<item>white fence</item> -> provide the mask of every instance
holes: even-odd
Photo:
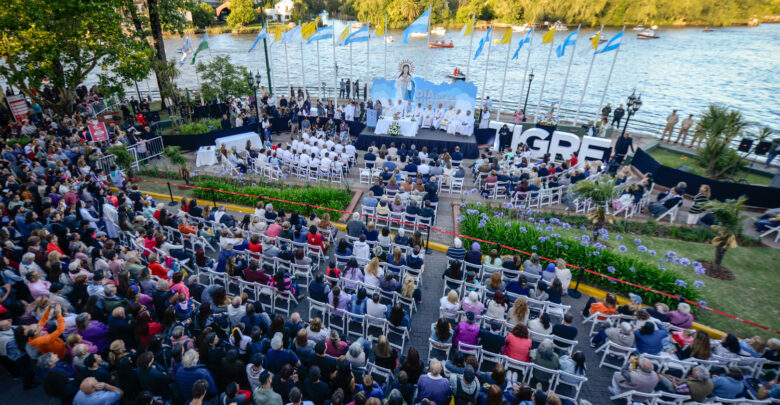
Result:
[[[160,136],[147,140],[143,140],[133,145],[128,146],[127,149],[133,159],[132,167],[137,170],[140,168],[140,163],[155,157],[162,155],[164,146],[162,138]]]

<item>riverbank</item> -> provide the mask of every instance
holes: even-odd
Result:
[[[231,27],[226,24],[212,26],[205,29],[199,28],[192,29],[194,34],[201,34],[207,31],[209,34],[216,35],[230,33],[235,35],[256,34],[262,30],[264,24],[256,23],[241,27]],[[679,28],[693,28],[700,27],[702,28],[712,26],[704,22],[675,21],[675,22],[664,24],[656,24],[660,29]],[[499,30],[521,25],[520,23],[507,23],[493,20],[495,21],[478,21],[475,25],[475,29],[480,30],[486,30],[492,25]],[[460,30],[464,23],[453,21],[443,21],[432,25],[444,27],[448,30]],[[775,24],[780,23],[780,15],[766,15],[759,19],[760,24]],[[717,28],[739,27],[754,26],[752,20],[738,20],[727,26]],[[389,24],[389,28],[393,30],[405,29],[409,24],[403,23],[398,23],[396,24]],[[627,28],[633,27],[640,24],[639,22],[624,22]],[[166,33],[163,38],[176,38],[180,35],[173,33]],[[618,29],[623,26],[619,24],[617,25],[605,25],[605,28],[611,28]],[[601,26],[584,24],[582,28],[593,28]],[[572,26],[577,25],[577,22],[567,22],[563,25]]]

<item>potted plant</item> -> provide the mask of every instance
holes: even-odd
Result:
[[[187,166],[187,161],[181,152],[180,146],[166,146],[163,152],[164,156],[168,157],[171,163],[179,167],[178,173],[185,182],[186,185],[189,185],[190,176],[190,172]]]

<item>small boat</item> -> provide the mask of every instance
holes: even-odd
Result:
[[[429,42],[428,45],[429,48],[453,48],[454,44],[452,40],[450,42],[446,42],[442,40],[440,41]]]
[[[656,35],[654,30],[650,29],[647,29],[637,34],[637,38],[640,39],[656,39],[660,38],[660,37]]]
[[[431,34],[433,35],[442,36],[446,34],[446,30],[444,27],[440,26],[432,29],[431,30]]]
[[[520,26],[513,26],[511,27],[513,32],[526,32],[530,29],[529,24],[528,25],[527,23]]]
[[[351,27],[354,29],[359,29],[364,27],[364,24],[361,22],[355,22],[357,23],[353,23]]]
[[[652,30],[657,30],[658,28],[658,26],[657,25],[653,25],[649,28]]]
[[[385,39],[386,42],[389,43],[390,43],[394,42],[394,38],[391,36],[386,36]]]
[[[636,26],[632,29],[635,31],[642,31],[646,29],[641,24]]]
[[[466,76],[463,72],[456,68],[452,73],[446,75],[448,78],[453,79],[453,82],[460,80],[464,81],[466,80]]]
[[[702,31],[703,32],[712,32],[713,30],[712,28],[708,26],[709,27],[705,27]]]
[[[425,38],[429,35],[427,33],[421,32],[415,32],[408,35],[412,38]]]
[[[557,31],[567,31],[569,30],[568,27],[562,24],[561,21],[556,21],[551,27],[552,30],[553,26],[556,30]]]

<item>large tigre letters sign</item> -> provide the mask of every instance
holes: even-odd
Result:
[[[524,132],[518,137],[513,137],[512,150],[515,150],[520,143],[524,143],[529,146],[532,158],[542,158],[545,154],[549,153],[552,159],[556,159],[556,155],[563,159],[569,159],[574,152],[578,152],[578,156],[580,160],[606,160],[609,156],[611,148],[611,140],[607,139],[587,136],[581,138],[574,134],[568,132],[556,131],[551,136],[546,130],[539,128],[530,128]]]

